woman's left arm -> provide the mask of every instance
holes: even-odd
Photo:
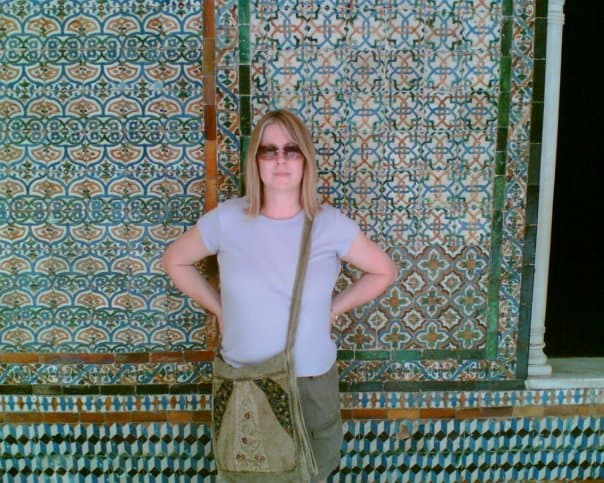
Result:
[[[397,275],[397,267],[390,257],[374,242],[368,239],[363,233],[359,232],[347,254],[342,258],[345,262],[350,263],[364,272],[358,280],[335,296],[332,301],[331,314],[332,322],[341,314],[372,300],[384,292],[394,281]]]

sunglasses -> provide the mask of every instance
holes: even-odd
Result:
[[[275,146],[271,145],[265,146],[261,145],[258,147],[257,156],[259,160],[266,161],[273,161],[278,159],[280,153],[282,153],[282,157],[287,161],[297,161],[303,159],[303,155],[300,149],[297,145],[287,145],[282,148],[281,149]]]

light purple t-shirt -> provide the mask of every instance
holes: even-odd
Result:
[[[305,215],[302,211],[290,219],[276,220],[260,215],[254,218],[244,213],[249,203],[245,197],[224,202],[200,218],[197,225],[205,245],[212,253],[217,253],[220,270],[220,290],[222,299],[224,332],[222,339],[222,354],[226,362],[236,367],[260,362],[284,350],[286,345],[289,311]],[[348,252],[359,231],[358,225],[335,208],[324,204],[313,222],[311,250],[301,305],[294,354],[297,377],[319,375],[328,371],[336,359],[336,345],[331,339],[330,310],[334,286],[341,268],[340,258]]]

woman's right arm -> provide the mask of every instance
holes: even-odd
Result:
[[[222,311],[220,295],[217,291],[198,271],[195,264],[201,260],[212,254],[205,245],[197,227],[194,226],[169,245],[164,254],[162,260],[165,271],[179,290],[201,305],[205,309],[213,313],[217,318],[220,332],[222,333]]]

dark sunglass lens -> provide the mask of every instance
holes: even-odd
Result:
[[[277,155],[277,149],[273,147],[260,146],[259,149],[259,154],[263,156],[266,156],[273,157]]]
[[[301,152],[298,146],[286,146],[284,149],[284,153],[286,156],[294,154],[298,154],[301,153]]]

